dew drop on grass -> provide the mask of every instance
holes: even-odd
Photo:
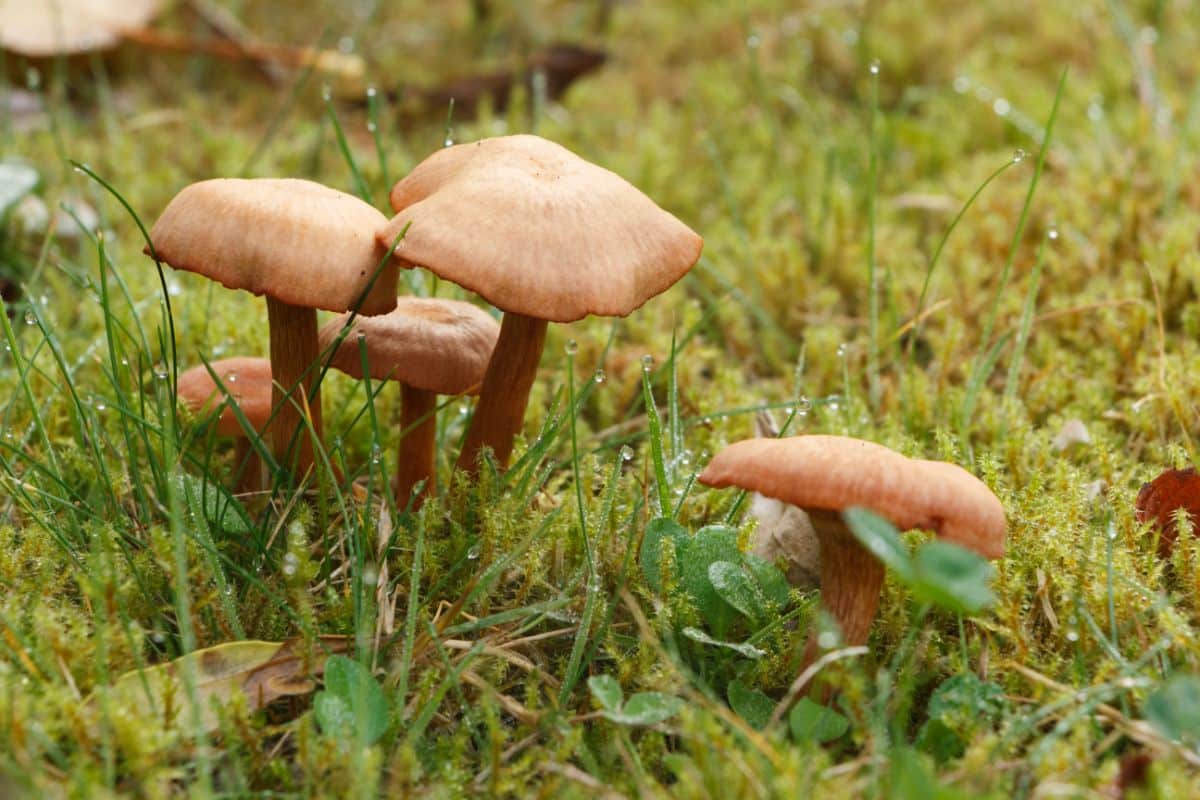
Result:
[[[635,454],[633,448],[628,445],[623,445],[620,449],[619,453],[623,461],[627,462],[632,461]]]
[[[168,376],[168,372],[165,366],[162,362],[157,362],[154,364],[153,371],[154,377],[159,380],[166,380]]]
[[[642,368],[643,372],[649,373],[653,369],[654,363],[653,355],[644,354],[641,359]]]
[[[818,644],[821,649],[828,650],[834,647],[837,643],[837,637],[833,632],[825,631],[818,635]]]
[[[369,98],[373,98],[376,96],[377,92],[376,88],[373,86],[371,86],[366,89],[366,96]]]
[[[226,383],[236,383],[238,379],[238,376],[236,372],[230,372],[226,378]]]
[[[879,59],[876,59],[871,62],[869,66],[869,70],[872,75],[879,75],[881,66]]]
[[[1071,629],[1066,632],[1066,639],[1071,642],[1077,642],[1079,639],[1079,635],[1078,631],[1074,629]]]
[[[965,94],[970,88],[970,79],[964,75],[958,75],[953,82],[953,87],[954,91],[960,94]]]
[[[362,577],[363,583],[369,586],[375,586],[378,582],[378,571],[373,567],[366,567],[363,572],[363,576]]]
[[[1104,115],[1104,111],[1102,106],[1099,102],[1093,101],[1087,106],[1087,116],[1091,121],[1096,122],[1100,121]]]
[[[564,351],[568,356],[572,356],[576,354],[578,350],[578,345],[576,341],[571,339],[566,342],[564,347]]]
[[[341,54],[349,54],[354,52],[356,48],[356,43],[353,37],[347,36],[342,36],[338,42],[338,49]]]
[[[1059,233],[1057,228],[1050,228],[1047,233],[1047,237],[1052,241],[1059,239]]]
[[[606,382],[607,378],[606,374],[604,370],[598,368],[594,374],[594,382],[597,384],[603,384]]]
[[[451,135],[447,135],[442,143],[444,147],[448,148],[454,145],[454,140]]]
[[[806,417],[811,409],[811,402],[807,396],[801,396],[796,401],[794,406],[797,417]]]
[[[368,121],[366,127],[367,131],[370,133],[374,133],[377,131],[377,127],[376,123],[372,121]]]
[[[480,552],[478,547],[473,547],[468,550],[466,556],[468,560],[476,560],[479,558]]]
[[[1011,103],[1002,97],[996,99],[993,103],[993,110],[998,116],[1005,117],[1011,112]]]
[[[1015,164],[1021,163],[1029,154],[1022,148],[1017,148],[1014,152],[1012,159],[1012,162]]]
[[[27,310],[24,315],[24,321],[26,325],[31,326],[36,325],[37,321],[36,315],[31,311]]]
[[[749,49],[755,49],[759,47],[760,43],[760,37],[756,34],[750,34],[746,40],[746,44]]]
[[[332,92],[331,88],[327,85],[323,86],[321,94],[323,101],[328,102],[332,99]]]

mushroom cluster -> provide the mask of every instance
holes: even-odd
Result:
[[[550,321],[571,322],[591,314],[625,316],[679,280],[698,261],[702,238],[622,178],[543,138],[519,134],[445,148],[428,157],[394,187],[389,198],[397,214],[391,221],[360,199],[310,181],[291,179],[213,179],[187,186],[172,200],[153,227],[147,253],[160,262],[207,276],[226,286],[266,296],[273,394],[265,432],[276,462],[300,478],[314,465],[313,447],[322,434],[320,393],[316,377],[322,348],[335,348],[329,362],[349,375],[397,379],[403,386],[402,438],[396,488],[398,505],[417,504],[434,490],[433,423],[436,394],[479,394],[479,401],[456,466],[473,475],[486,449],[504,469],[520,430]],[[505,313],[502,325],[474,305],[397,297],[398,267],[423,267],[476,293]],[[318,334],[316,309],[343,313]]]

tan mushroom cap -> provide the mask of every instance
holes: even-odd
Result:
[[[588,315],[625,316],[678,281],[699,259],[702,238],[618,175],[580,158],[566,148],[534,135],[492,138],[442,149],[424,160],[391,190],[390,203],[398,213],[380,235],[380,241],[389,248],[406,225],[412,223],[394,253],[404,264],[423,267],[478,294],[500,309],[554,322],[572,322]]]
[[[258,295],[266,294],[289,305],[341,312],[353,307],[387,252],[376,242],[376,233],[387,221],[381,212],[356,197],[311,181],[296,179],[241,179],[219,178],[188,185],[173,198],[155,224],[149,236],[160,259],[174,267],[202,274],[232,289],[244,289]],[[384,314],[394,307],[398,272],[391,261],[382,270],[360,308],[361,314]]]
[[[272,380],[271,365],[269,359],[254,357],[235,357],[210,362],[211,366],[253,428],[260,431],[264,429],[272,411]],[[205,365],[201,364],[182,372],[178,377],[178,400],[193,413],[200,416],[208,415],[224,403],[225,395],[221,392]],[[216,423],[217,433],[224,436],[245,436],[244,432],[230,404],[224,404]]]
[[[837,511],[856,506],[869,508],[904,530],[917,528],[931,530],[942,538],[970,549],[988,558],[1000,558],[1004,552],[1006,521],[1002,504],[985,484],[967,471],[950,463],[908,458],[882,445],[841,436],[808,435],[775,439],[751,439],[734,443],[717,454],[699,477],[700,483],[715,487],[738,486],[803,508]]]
[[[160,0],[25,0],[0,0],[0,48],[32,57],[42,57],[90,51],[112,47],[120,41],[123,31],[143,27],[155,16],[163,4]]]
[[[359,333],[364,337],[372,379],[391,379],[436,394],[476,394],[499,334],[499,324],[488,313],[467,302],[432,298],[400,297],[393,312],[373,317],[358,317],[332,358],[330,365],[355,378],[363,377],[358,342]],[[337,337],[348,316],[344,314],[333,319],[320,330],[318,337],[322,351]]]

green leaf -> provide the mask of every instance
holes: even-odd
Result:
[[[632,695],[619,711],[602,711],[603,717],[620,724],[642,726],[652,725],[663,721],[675,715],[683,706],[683,701],[676,697],[657,692],[644,692]]]
[[[252,529],[251,523],[240,503],[222,487],[191,474],[183,473],[181,479],[182,493],[186,499],[189,510],[195,517],[207,520],[210,525],[229,534],[238,535],[248,534]]]
[[[813,741],[820,743],[831,741],[843,735],[849,729],[849,720],[836,711],[803,697],[792,709],[789,715],[789,724],[793,737],[798,741]]]
[[[331,656],[325,664],[325,690],[314,697],[314,711],[323,731],[334,736],[356,735],[366,744],[374,744],[386,732],[388,725],[388,702],[385,694],[368,669],[357,661],[343,656]],[[351,727],[346,728],[347,718]]]
[[[756,584],[748,573],[740,564],[729,561],[716,561],[708,566],[708,578],[716,593],[727,603],[747,618],[756,622],[763,622],[768,616],[765,599],[761,594]]]
[[[887,797],[893,800],[909,800],[909,798],[922,798],[922,800],[965,800],[968,796],[965,792],[939,783],[935,774],[924,762],[916,751],[908,747],[901,746],[893,749],[889,757],[889,791]]]
[[[737,544],[737,530],[724,526],[707,526],[702,528],[692,537],[680,543],[679,554],[681,582],[700,614],[717,636],[723,636],[733,620],[734,608],[724,601],[710,580],[708,569],[716,561],[740,561],[741,552]]]
[[[884,518],[865,508],[852,508],[843,512],[843,519],[861,545],[892,570],[905,584],[911,584],[914,576],[914,567],[909,553],[895,526]]]
[[[623,703],[623,692],[619,683],[613,676],[605,674],[591,676],[588,681],[588,686],[592,695],[606,711],[616,711],[620,709]]]
[[[960,614],[975,614],[996,601],[988,583],[995,572],[989,562],[981,556],[954,543],[936,540],[918,546],[914,559],[915,576],[911,586],[918,596],[943,608]]]
[[[766,652],[747,643],[737,643],[719,640],[696,628],[688,626],[682,629],[682,634],[687,638],[702,644],[732,650],[748,658],[759,659],[765,656]]]
[[[675,557],[680,543],[688,538],[687,531],[678,523],[672,519],[661,517],[649,521],[643,537],[639,561],[647,584],[657,595],[664,591],[663,578],[663,565],[669,549],[671,560],[677,563]]]
[[[749,687],[739,681],[735,680],[730,682],[727,688],[727,697],[732,709],[752,727],[759,730],[764,729],[769,722],[775,707],[775,702],[765,694]]]
[[[963,673],[952,677],[937,687],[930,699],[927,712],[928,718],[919,731],[916,742],[917,746],[940,762],[961,756],[974,731],[992,723],[1002,711],[1005,705],[1003,688],[994,683],[982,681],[974,673]]]
[[[0,217],[36,187],[39,180],[39,174],[34,168],[22,163],[10,162],[0,162]]]
[[[1200,677],[1188,675],[1175,675],[1167,680],[1160,688],[1146,699],[1143,712],[1148,722],[1169,739],[1193,745],[1200,742]]]
[[[790,598],[790,587],[785,575],[773,564],[762,558],[751,553],[747,553],[743,555],[744,561],[754,578],[762,594],[774,610],[779,610],[787,606]]]

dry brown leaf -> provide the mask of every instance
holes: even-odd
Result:
[[[228,702],[238,694],[244,695],[250,710],[256,710],[283,696],[308,694],[316,687],[311,677],[322,673],[326,657],[350,649],[348,637],[319,637],[319,646],[310,648],[305,640],[297,638],[282,642],[248,641],[229,642],[200,650],[166,663],[125,673],[110,686],[100,688],[88,698],[87,704],[111,715],[131,715],[146,721],[153,720],[165,728],[177,723],[189,729],[197,719],[203,731],[212,731],[218,724],[217,706]],[[185,677],[189,671],[194,682],[192,694],[186,690]]]

